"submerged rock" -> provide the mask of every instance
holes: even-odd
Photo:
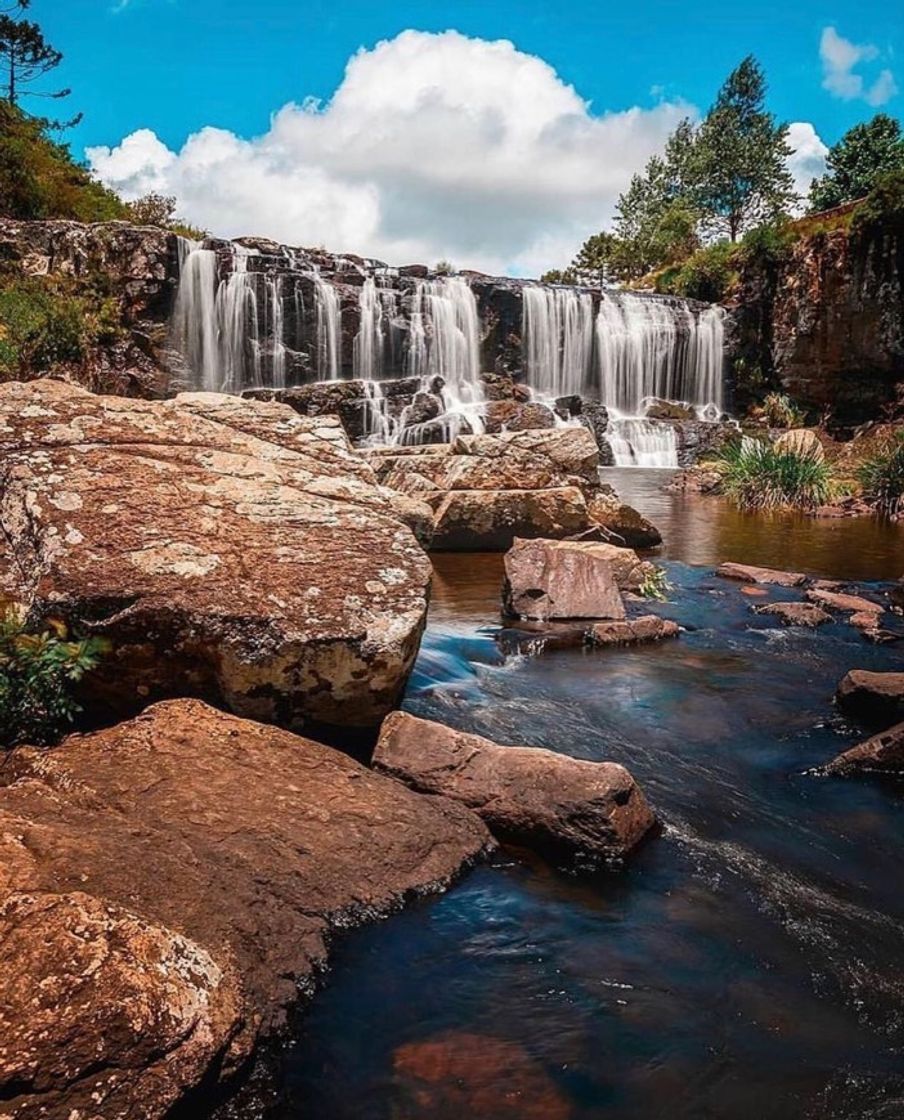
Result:
[[[782,602],[768,604],[753,608],[757,615],[775,617],[784,625],[795,626],[816,627],[832,621],[832,617],[818,605],[814,603],[792,602],[786,603]]]
[[[787,587],[796,587],[805,583],[807,576],[802,573],[789,572],[731,562],[724,562],[716,570],[716,575],[743,582],[769,584]]]
[[[842,711],[867,725],[882,728],[904,718],[904,672],[873,672],[865,670],[850,670],[839,683],[836,693],[836,702]]]
[[[899,723],[863,742],[838,756],[826,766],[826,773],[840,775],[848,775],[860,772],[870,772],[904,774],[904,723]]]
[[[642,793],[627,770],[616,763],[578,760],[540,748],[501,746],[486,739],[396,711],[385,719],[372,762],[376,769],[424,793],[441,794],[462,802],[480,815],[496,838],[557,856],[586,857],[605,860],[622,859],[657,822]]]
[[[154,705],[133,721],[94,734],[72,737],[48,752],[21,748],[9,757],[0,777],[0,1095],[17,1120],[72,1120],[74,1116],[162,1118],[182,1095],[204,1080],[209,1087],[234,1072],[259,1038],[282,1027],[287,1010],[323,968],[331,931],[385,914],[413,893],[441,888],[466,864],[493,845],[478,816],[450,799],[422,797],[326,747],[281,730],[228,716],[194,700]]]
[[[679,636],[680,628],[676,622],[653,615],[646,615],[631,619],[603,621],[595,624],[586,631],[585,638],[588,644],[599,647],[644,644]]]
[[[303,419],[284,405],[211,394],[188,394],[163,403],[101,397],[55,381],[0,385],[0,522],[0,593],[24,606],[33,618],[61,617],[75,628],[109,638],[112,652],[91,675],[88,702],[127,716],[149,700],[181,695],[201,696],[247,716],[286,724],[375,725],[398,700],[415,658],[425,618],[430,569],[428,559],[366,463],[352,452],[335,418]]]
[[[586,618],[624,619],[625,610],[611,560],[613,546],[604,543],[534,539],[528,540],[517,539],[504,557],[505,581],[503,591],[503,607],[506,614],[519,618],[544,620]]]

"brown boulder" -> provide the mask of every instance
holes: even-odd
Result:
[[[776,617],[783,625],[796,626],[815,627],[832,621],[831,616],[815,603],[792,602],[788,603],[781,602],[768,604],[754,608],[756,614],[764,616]]]
[[[551,429],[556,427],[556,416],[549,407],[539,402],[522,403],[514,400],[488,401],[484,409],[485,433],[514,432],[536,429]]]
[[[864,742],[839,755],[827,765],[826,772],[831,774],[846,775],[859,772],[904,773],[904,723],[898,723]]]
[[[825,450],[816,432],[811,429],[800,428],[786,431],[775,440],[774,446],[777,451],[814,459],[821,462],[825,459]]]
[[[398,700],[416,654],[425,617],[430,568],[425,554],[377,484],[369,465],[356,456],[333,418],[305,419],[280,404],[199,393],[160,403],[99,397],[55,381],[0,385],[0,591],[38,616],[53,614],[111,641],[112,653],[91,678],[91,702],[128,715],[149,700],[182,694],[205,697],[245,715],[298,727],[308,723],[374,725]]]
[[[618,646],[644,644],[678,636],[681,629],[676,622],[653,615],[648,615],[619,621],[607,621],[596,623],[586,631],[585,640],[592,646]]]
[[[817,589],[812,589],[806,592],[806,597],[809,601],[831,609],[843,612],[851,612],[855,614],[871,614],[876,617],[884,611],[882,606],[862,597]]]
[[[69,740],[49,751],[22,749],[10,755],[0,780],[0,1099],[16,1103],[16,1118],[161,1117],[184,1089],[230,1074],[258,1037],[282,1026],[288,1009],[323,967],[332,930],[385,914],[413,893],[437,889],[492,844],[484,824],[464,806],[442,798],[423,798],[321,744],[216,711],[195,700],[159,703],[128,723]]]
[[[504,558],[505,581],[503,591],[503,607],[506,614],[517,618],[547,620],[581,618],[601,618],[624,619],[625,610],[611,561],[612,546],[604,543],[537,539],[516,539]]]
[[[770,584],[787,587],[795,587],[803,584],[807,577],[802,573],[790,572],[730,562],[724,562],[716,570],[716,575],[743,582],[752,583]]]
[[[579,479],[593,487],[599,487],[599,451],[593,436],[583,427],[566,427],[549,430],[533,430],[518,432],[505,432],[498,435],[474,435],[457,437],[452,446],[452,454],[494,459],[510,459],[515,456],[571,478]]]
[[[652,523],[632,507],[625,504],[614,494],[602,492],[593,496],[588,503],[588,512],[593,523],[600,526],[621,539],[627,547],[644,549],[653,548],[662,543],[661,533]]]
[[[655,818],[638,786],[626,769],[616,763],[582,761],[539,748],[501,746],[479,736],[463,732],[401,712],[394,712],[384,721],[373,759],[374,767],[424,793],[441,794],[461,802],[477,812],[499,839],[557,855],[586,856],[608,860],[624,857],[655,824]]]
[[[883,728],[904,718],[904,672],[873,672],[865,670],[850,670],[839,683],[836,693],[836,702],[842,711],[867,725]]]
[[[440,497],[435,510],[433,549],[440,551],[502,551],[508,548],[516,538],[532,536],[554,538],[567,537],[588,527],[587,507],[582,491],[574,487],[552,489],[504,490],[459,490],[446,492]]]

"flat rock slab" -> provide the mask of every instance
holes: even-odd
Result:
[[[819,604],[833,610],[847,612],[877,615],[883,613],[884,607],[862,597],[817,589],[811,589],[805,594],[808,601]]]
[[[585,636],[587,643],[594,646],[618,646],[644,644],[675,637],[680,634],[680,626],[675,622],[652,614],[636,618],[617,621],[606,621],[595,624],[586,631]]]
[[[793,626],[816,627],[832,621],[832,616],[815,603],[795,602],[785,603],[769,603],[753,609],[758,616],[774,617],[784,625]]]
[[[727,578],[749,583],[770,584],[787,587],[794,587],[801,586],[807,579],[806,575],[802,573],[790,572],[730,562],[725,562],[716,569],[716,575]]]
[[[873,672],[865,670],[850,670],[839,683],[836,693],[836,701],[841,711],[870,726],[884,728],[904,718],[904,672]]]
[[[22,603],[34,618],[53,615],[110,640],[113,651],[90,678],[91,702],[128,716],[150,700],[182,695],[199,696],[247,716],[298,728],[311,724],[376,726],[399,699],[416,655],[425,619],[430,562],[363,459],[353,453],[335,417],[303,418],[284,405],[212,394],[187,394],[166,403],[97,396],[61,382],[0,385],[0,594]]]
[[[373,759],[374,767],[421,792],[441,794],[462,802],[480,815],[497,838],[556,856],[583,857],[607,861],[622,859],[655,824],[655,817],[629,771],[615,763],[578,760],[539,748],[502,746],[483,738],[396,711],[385,719]]]
[[[440,492],[434,506],[434,528],[432,548],[437,551],[504,551],[518,537],[533,536],[563,538],[587,529],[589,522],[586,500],[577,486],[546,489],[508,490],[458,490]],[[424,495],[428,501],[434,501],[429,495]]]
[[[865,772],[904,774],[904,722],[900,722],[836,757],[826,768],[826,772],[831,774],[846,775]]]
[[[0,1012],[0,1097],[18,1120],[71,1120],[72,1116],[161,1118],[179,1097],[202,1080],[227,1076],[247,1056],[257,1038],[282,1026],[287,1010],[323,967],[331,931],[385,914],[412,894],[440,888],[493,843],[480,817],[455,800],[421,796],[326,747],[279,729],[239,719],[190,700],[159,703],[128,723],[89,735],[72,737],[48,752],[21,748],[9,757],[0,775]]]
[[[518,618],[544,620],[587,618],[624,619],[624,605],[612,565],[613,546],[596,542],[517,539],[504,557],[505,581],[503,591],[503,606],[506,614]]]

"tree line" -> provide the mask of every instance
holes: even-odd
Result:
[[[698,125],[685,118],[669,138],[662,154],[650,158],[643,172],[635,175],[617,201],[612,228],[589,237],[567,270],[552,270],[542,278],[549,282],[591,284],[634,281],[687,260],[706,245],[734,244],[748,232],[785,222],[800,201],[789,170],[788,125],[777,122],[766,106],[767,87],[764,72],[754,57],[748,55],[728,77],[707,114]],[[885,173],[904,170],[904,141],[898,121],[879,113],[870,122],[853,127],[828,152],[825,175],[813,181],[808,198],[808,211],[815,213],[867,195]]]

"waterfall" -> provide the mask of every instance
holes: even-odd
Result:
[[[410,376],[425,378],[438,375],[442,377],[447,387],[459,400],[479,400],[480,388],[479,321],[475,297],[467,281],[457,277],[447,277],[433,281],[417,281],[411,309],[407,371]]]
[[[339,375],[340,329],[340,311],[338,294],[335,288],[317,273],[314,277],[317,333],[316,340],[316,365],[318,378],[322,380],[337,380]]]
[[[220,386],[217,320],[216,316],[217,260],[215,251],[202,249],[196,244],[180,237],[178,242],[180,279],[173,317],[173,329],[182,346],[186,364],[195,376],[197,387],[207,391],[218,391]]]
[[[593,337],[593,309],[591,293],[569,288],[553,288],[528,285],[523,288],[523,336],[525,364],[528,383],[539,396],[552,399],[568,395],[587,395],[592,371]]]
[[[615,467],[677,468],[679,464],[677,438],[675,428],[669,424],[638,418],[611,419],[605,436],[612,450]]]
[[[378,378],[382,371],[384,336],[382,323],[383,315],[382,303],[373,277],[368,277],[362,286],[359,298],[359,329],[354,340],[353,355],[353,375],[368,382]]]

